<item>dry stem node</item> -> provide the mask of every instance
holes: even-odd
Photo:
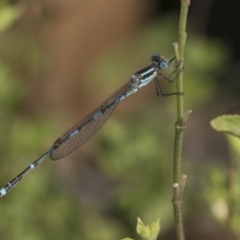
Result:
[[[185,112],[182,117],[181,125],[178,124],[180,123],[177,123],[175,124],[177,129],[185,129],[186,127],[186,123],[188,115],[192,113],[192,110],[188,110],[190,111]]]

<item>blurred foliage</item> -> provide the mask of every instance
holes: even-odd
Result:
[[[156,97],[152,99],[146,98],[141,90],[138,96],[143,96],[134,110],[134,114],[127,111],[123,120],[113,116],[105,128],[91,142],[91,157],[97,161],[98,170],[104,174],[105,179],[113,185],[109,199],[105,201],[104,190],[100,185],[101,197],[93,199],[83,192],[79,192],[79,182],[66,187],[59,183],[61,177],[54,174],[50,164],[31,175],[0,202],[0,234],[2,238],[7,240],[18,239],[76,239],[97,240],[119,239],[125,236],[134,235],[133,231],[136,217],[140,216],[147,221],[161,217],[163,223],[162,232],[169,230],[173,224],[173,217],[171,201],[172,193],[172,155],[175,114],[174,98],[162,99]],[[39,119],[20,111],[29,91],[28,86],[21,81],[21,75],[18,70],[23,65],[32,71],[38,69],[42,57],[37,46],[16,28],[10,28],[21,15],[21,10],[13,6],[8,5],[1,9],[0,20],[1,33],[0,38],[0,115],[1,119],[0,134],[0,158],[1,168],[0,180],[3,185],[9,176],[13,176],[33,159],[42,153],[42,149],[48,146],[51,132],[57,127],[53,119]],[[159,21],[153,22],[140,29],[129,42],[121,43],[110,48],[89,64],[89,78],[98,80],[101,75],[101,81],[93,82],[97,92],[101,85],[101,95],[106,97],[127,75],[129,79],[135,68],[148,64],[146,58],[157,49],[171,58],[173,54],[171,43],[176,40],[176,16],[169,16]],[[207,103],[216,92],[216,84],[213,80],[213,73],[228,60],[228,50],[215,40],[208,40],[197,37],[193,38],[189,37],[186,52],[186,57],[184,74],[185,78],[185,93],[186,108],[192,108],[203,103]],[[208,170],[204,176],[207,187],[202,190],[206,194],[205,200],[209,202],[209,210],[222,205],[222,199],[226,197],[224,170],[213,164],[205,166]],[[191,189],[185,200],[184,208],[190,219],[197,210],[192,203],[198,200],[192,196],[195,186],[189,184]],[[97,208],[97,203],[103,201],[104,209]],[[134,101],[132,96],[123,103]],[[199,167],[196,171],[205,172]],[[153,95],[155,90],[151,84]],[[169,90],[164,83],[164,89]],[[95,182],[96,187],[101,183]],[[173,90],[175,85],[170,85]],[[87,186],[87,182],[82,183]]]
[[[233,236],[239,238],[240,236],[239,221],[240,223],[240,209],[238,204],[240,196],[240,190],[239,186],[240,178],[240,138],[239,140],[240,134],[239,130],[240,128],[240,115],[224,115],[216,118],[211,121],[211,126],[217,131],[226,133],[227,138],[231,155],[230,163],[227,170],[222,168],[217,168],[210,173],[212,186],[209,186],[209,191],[207,195],[210,202],[212,211],[214,216],[223,224],[228,227]]]
[[[19,7],[11,6],[10,6],[6,4],[1,3],[0,8],[0,34],[5,30],[9,28],[21,15],[21,11]]]
[[[16,174],[16,169],[21,169],[25,159],[26,165],[26,160],[34,156],[28,154],[33,150],[35,155],[45,145],[47,133],[49,128],[53,129],[53,122],[40,119],[33,119],[25,113],[21,111],[28,92],[27,85],[23,83],[20,68],[26,68],[30,71],[35,71],[41,57],[38,49],[35,43],[22,33],[15,25],[21,16],[22,11],[18,6],[10,5],[2,1],[0,5],[0,116],[1,120],[0,131],[0,141],[1,169],[0,180],[2,184],[6,181],[8,177]],[[48,182],[51,175],[43,174],[43,178],[32,178],[26,188],[26,194],[22,194],[16,187],[16,195],[11,198],[1,199],[0,210],[0,234],[2,239],[47,239],[46,235],[51,239],[55,238],[51,224],[57,224],[56,215],[48,215],[48,224],[44,221],[47,212],[53,204],[61,208],[67,203],[59,201],[54,204],[54,192],[50,190],[51,186]],[[53,195],[48,202],[44,201],[42,205],[41,192],[43,186]],[[69,232],[62,238],[66,239]],[[69,210],[75,212],[75,209]],[[64,234],[64,230],[60,235]]]

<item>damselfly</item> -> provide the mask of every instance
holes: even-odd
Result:
[[[0,190],[0,197],[5,195],[15,186],[20,182],[23,177],[24,177],[49,156],[53,160],[57,160],[62,158],[66,156],[74,151],[80,147],[85,143],[104,125],[111,115],[115,109],[119,102],[136,92],[141,88],[145,86],[154,79],[156,86],[157,94],[163,96],[169,96],[178,94],[182,94],[177,92],[167,93],[163,93],[161,86],[157,77],[159,75],[164,79],[170,82],[174,81],[174,77],[173,79],[169,78],[174,74],[174,71],[168,76],[163,75],[159,70],[166,70],[174,67],[180,63],[177,63],[171,67],[170,64],[174,59],[174,58],[169,62],[157,54],[152,54],[151,59],[151,64],[139,70],[132,75],[131,79],[116,91],[99,106],[66,132],[59,138],[55,141],[50,149],[9,182],[2,188]]]

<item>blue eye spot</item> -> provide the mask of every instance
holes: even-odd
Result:
[[[166,60],[162,60],[160,63],[160,69],[164,69],[168,68],[168,64]]]

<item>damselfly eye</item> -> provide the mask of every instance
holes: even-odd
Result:
[[[168,68],[168,64],[166,60],[163,59],[160,63],[159,65],[160,69],[164,69]]]

